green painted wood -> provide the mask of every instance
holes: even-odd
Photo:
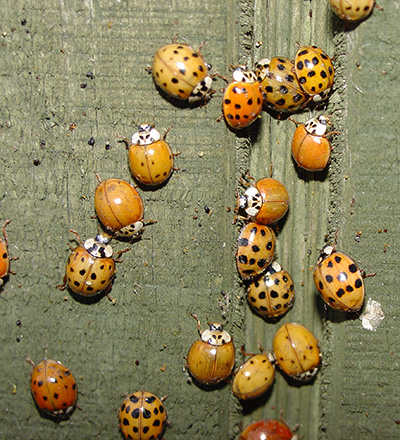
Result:
[[[284,417],[291,427],[299,423],[299,439],[399,438],[397,370],[399,366],[396,292],[398,200],[398,161],[396,112],[399,103],[396,34],[397,4],[381,0],[383,8],[357,27],[344,28],[331,12],[327,2],[246,0],[165,2],[106,2],[46,1],[34,4],[6,0],[1,6],[0,38],[2,90],[0,94],[0,141],[2,146],[0,194],[1,220],[13,219],[8,228],[10,254],[20,258],[11,265],[17,274],[9,278],[0,295],[1,381],[0,438],[21,439],[120,438],[116,415],[124,393],[144,388],[160,396],[167,395],[166,405],[170,422],[165,438],[236,438],[242,426],[260,417]],[[237,136],[220,121],[223,80],[215,80],[216,94],[207,106],[194,108],[172,105],[159,94],[145,69],[157,48],[172,41],[176,35],[196,47],[205,42],[202,52],[215,71],[228,76],[230,65],[251,64],[264,56],[294,57],[297,43],[318,45],[334,56],[337,74],[335,88],[327,109],[341,135],[333,139],[334,149],[329,170],[315,175],[296,170],[290,155],[290,142],[296,126],[289,120],[271,118],[265,111],[257,124]],[[114,306],[105,298],[88,305],[54,288],[62,279],[72,227],[85,239],[98,231],[93,205],[97,171],[102,178],[119,177],[131,182],[124,145],[117,142],[117,135],[131,136],[136,123],[153,122],[161,132],[173,126],[167,138],[173,150],[182,152],[175,161],[179,169],[165,186],[153,192],[139,189],[144,201],[146,219],[157,220],[122,258],[111,294],[118,301]],[[269,350],[275,330],[284,322],[299,322],[311,328],[319,339],[323,355],[323,366],[314,383],[297,387],[279,373],[270,392],[250,404],[242,404],[231,394],[229,385],[208,392],[190,382],[183,359],[198,333],[191,313],[197,313],[204,327],[208,320],[223,320],[238,346],[255,353],[258,343]],[[247,170],[255,179],[268,175],[272,164],[273,176],[285,184],[292,199],[289,214],[279,225],[276,259],[292,274],[296,289],[295,307],[277,324],[267,323],[251,312],[245,300],[245,288],[237,277],[234,259],[238,226],[232,224],[236,190],[241,191],[240,179]],[[311,272],[326,235],[332,240],[338,229],[338,247],[353,256],[366,271],[378,274],[366,280],[367,296],[382,303],[385,319],[375,333],[362,328],[360,320],[327,311],[316,293]],[[39,416],[30,394],[28,356],[37,362],[48,356],[66,363],[78,379],[80,407],[68,421],[57,424]],[[295,118],[303,122],[310,116],[306,110]],[[116,252],[127,244],[114,241]]]

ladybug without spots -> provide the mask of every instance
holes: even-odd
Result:
[[[284,185],[276,179],[270,178],[262,178],[256,182],[254,186],[249,187],[244,194],[240,196],[237,202],[238,210],[244,210],[249,217],[254,221],[263,225],[267,225],[278,222],[286,213],[289,207],[289,195]]]
[[[133,136],[129,148],[129,164],[131,172],[135,179],[143,185],[153,186],[157,186],[167,181],[174,169],[174,155],[169,145],[165,140],[167,134],[169,130],[166,131],[162,140],[159,133],[152,124],[143,124],[138,127],[138,131]]]
[[[264,106],[274,111],[292,113],[304,107],[309,99],[308,95],[303,91],[294,72],[295,71],[293,62],[287,58],[279,57],[275,57],[271,59],[262,59],[256,64],[255,71],[258,78],[261,82],[261,88],[263,95]]]
[[[368,17],[372,11],[376,0],[330,0],[330,4],[334,12],[342,19],[348,22],[352,23],[360,21]]]
[[[327,165],[330,158],[332,147],[328,137],[333,134],[339,134],[339,132],[333,131],[335,132],[326,133],[327,125],[330,124],[330,119],[328,116],[320,115],[319,117],[313,118],[302,124],[296,122],[297,128],[293,136],[291,148],[293,158],[298,166],[308,171],[322,171]]]
[[[95,210],[98,218],[107,230],[111,231],[117,235],[123,237],[132,237],[140,235],[143,231],[144,225],[143,214],[144,216],[144,207],[142,199],[136,189],[130,184],[124,180],[113,178],[102,181],[96,173],[99,183],[95,191]]]
[[[233,80],[226,88],[224,92],[222,108],[224,117],[227,124],[234,129],[242,129],[252,124],[259,116],[262,109],[263,97],[260,82],[254,72],[245,70],[240,66],[233,71]]]
[[[339,311],[356,312],[360,310],[364,302],[365,292],[363,277],[361,272],[354,260],[347,255],[336,251],[335,246],[330,245],[326,245],[322,250],[315,269],[313,276],[315,284],[323,300],[331,307]]]
[[[33,369],[31,373],[31,392],[39,409],[44,413],[54,417],[58,420],[67,418],[76,407],[77,395],[77,384],[70,370],[58,361],[47,359],[36,365],[29,359],[26,360],[33,365]]]
[[[263,318],[274,319],[283,315],[293,306],[295,293],[294,290],[294,285],[291,277],[277,262],[273,262],[269,267],[266,273],[252,280],[248,287],[247,300],[252,309]]]
[[[238,247],[236,255],[236,260],[238,272],[243,280],[248,280],[262,273],[268,266],[274,258],[275,250],[275,244],[276,240],[275,235],[272,229],[266,226],[253,222],[249,222],[240,230],[238,241]]]
[[[161,439],[162,435],[167,424],[167,415],[162,399],[147,391],[138,391],[126,397],[119,410],[119,426],[125,438],[132,440],[156,440]]]
[[[334,69],[330,58],[326,55],[324,51],[316,46],[301,46],[298,50],[295,56],[295,72],[300,85],[304,92],[311,96],[314,101],[318,101],[325,100],[328,96],[334,83]]]
[[[200,328],[200,323],[197,317],[191,314],[196,319],[198,329],[201,339],[195,341],[190,348],[187,358],[187,365],[190,373],[199,383],[207,385],[215,385],[226,379],[231,374],[235,361],[235,347],[231,337],[228,332],[223,329],[223,325],[219,323],[209,323],[209,329],[202,332]]]
[[[264,419],[255,421],[250,424],[242,431],[240,435],[239,440],[297,440],[297,436],[282,420],[268,419]]]
[[[188,100],[190,103],[202,100],[207,100],[213,92],[212,87],[212,78],[208,74],[208,67],[205,63],[202,56],[199,51],[197,52],[190,46],[186,44],[173,43],[160,48],[155,54],[151,70],[155,83],[166,93],[171,96],[180,100]]]
[[[262,395],[270,388],[274,381],[275,377],[275,369],[273,364],[274,360],[272,356],[264,352],[260,354],[255,354],[251,355],[243,352],[243,346],[242,349],[242,355],[252,356],[235,371],[231,386],[233,394],[241,400],[248,400],[256,398]]]
[[[63,291],[67,286],[74,292],[86,297],[92,297],[103,292],[107,294],[111,287],[116,272],[115,263],[118,259],[112,259],[113,252],[111,247],[108,243],[110,238],[98,234],[95,239],[89,238],[83,243],[76,231],[70,229],[69,231],[75,234],[81,246],[71,249],[72,252],[67,259],[64,280],[64,284],[56,286]],[[124,252],[129,249],[120,252],[118,257]]]
[[[309,381],[317,374],[321,359],[320,351],[318,345],[318,341],[309,329],[299,324],[293,323],[289,323],[281,326],[275,334],[273,340],[273,354],[281,370],[286,374],[292,378],[301,381]]]

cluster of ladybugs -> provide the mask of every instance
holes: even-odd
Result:
[[[301,109],[309,102],[326,100],[333,85],[334,71],[330,58],[320,49],[313,45],[298,48],[294,61],[280,57],[260,61],[252,72],[239,66],[233,73],[233,80],[225,89],[222,108],[226,123],[235,130],[248,127],[259,117],[263,105],[274,111],[291,113]],[[238,199],[237,214],[243,213],[247,222],[240,231],[236,261],[239,275],[248,285],[247,301],[255,312],[265,319],[277,319],[288,311],[294,302],[294,284],[289,274],[274,260],[275,234],[271,226],[286,214],[289,204],[289,196],[283,184],[271,177],[257,180]],[[96,214],[106,232],[82,242],[77,232],[72,230],[80,244],[67,259],[64,282],[59,289],[69,288],[76,294],[88,297],[109,292],[116,273],[115,264],[124,250],[115,259],[109,242],[112,237],[134,238],[141,234],[145,225],[143,201],[134,186],[120,179],[108,179],[103,181],[99,180],[95,195]],[[299,324],[289,323],[280,327],[274,336],[272,354],[254,354],[235,371],[231,391],[241,400],[253,399],[265,393],[275,380],[275,362],[285,374],[297,380],[310,380],[317,373],[321,358],[317,340],[307,328]],[[190,103],[211,98],[213,80],[200,53],[185,44],[174,43],[163,47],[155,54],[151,70],[156,85],[170,96]],[[353,259],[327,244],[322,250],[314,272],[315,284],[325,302],[336,310],[355,312],[362,307],[365,292],[362,274]],[[210,323],[208,329],[202,331],[197,317],[193,314],[201,337],[190,348],[187,358],[188,369],[195,380],[204,385],[214,385],[231,376],[235,359],[235,349],[232,338],[219,323]],[[140,185],[157,187],[168,180],[174,169],[174,155],[164,137],[150,124],[143,124],[127,143],[131,173]],[[59,362],[47,359],[36,365],[28,359],[33,366],[31,377],[32,394],[39,409],[58,420],[69,416],[77,404],[77,385],[71,371]],[[160,439],[167,423],[167,415],[162,399],[146,391],[138,391],[126,397],[119,410],[119,426],[125,438],[135,440]],[[319,116],[297,127],[292,143],[292,156],[299,166],[311,171],[323,170],[328,162],[331,148],[326,132],[329,117]],[[240,440],[279,439],[294,439],[294,432],[282,421],[265,419],[251,423],[240,433]],[[330,0],[333,9],[342,18],[350,22],[359,21],[371,12],[374,2],[365,0]],[[6,230],[7,220],[2,229],[4,240],[0,240],[0,284],[10,272]]]

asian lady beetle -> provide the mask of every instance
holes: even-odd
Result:
[[[166,93],[171,96],[180,100],[188,100],[190,103],[209,98],[213,92],[212,89],[212,78],[208,74],[208,68],[200,52],[194,50],[191,46],[184,44],[172,43],[160,48],[155,54],[151,70],[155,83]]]
[[[304,107],[309,99],[308,95],[303,91],[294,72],[294,63],[287,58],[279,57],[275,57],[271,59],[262,59],[256,64],[255,71],[261,83],[261,88],[263,95],[264,106],[274,111],[292,113]]]
[[[166,181],[172,173],[174,168],[174,155],[169,145],[165,140],[167,134],[169,130],[167,130],[162,140],[159,133],[152,124],[143,124],[138,127],[138,131],[133,135],[129,149],[129,164],[131,172],[135,179],[143,185],[154,186],[160,185]]]
[[[7,225],[12,221],[8,219],[4,224],[2,228],[2,232],[4,240],[0,239],[0,256],[1,254],[0,263],[0,288],[4,283],[4,278],[8,276],[10,273],[14,274],[16,273],[10,270],[10,259],[17,259],[16,257],[10,258],[8,250],[8,239],[7,234],[5,229]]]
[[[142,199],[136,189],[130,184],[124,180],[113,178],[101,181],[98,175],[96,175],[99,183],[95,191],[95,209],[98,219],[104,226],[108,230],[122,237],[131,237],[140,235],[143,231],[144,225],[143,217],[144,213],[144,208]]]
[[[338,132],[334,132],[326,133],[327,126],[330,122],[330,117],[321,115],[319,117],[313,118],[302,124],[296,123],[297,127],[293,137],[291,146],[292,156],[298,166],[309,171],[322,171],[327,165],[329,161],[332,147],[328,137],[333,134],[338,134]]]
[[[263,350],[263,353],[250,355],[248,360],[238,367],[234,374],[231,387],[234,395],[242,400],[248,400],[256,398],[262,395],[270,388],[274,381],[275,377],[275,370],[272,359]],[[249,354],[243,352],[243,347],[242,350],[242,354],[245,355],[249,355]]]
[[[275,245],[276,239],[273,230],[266,226],[253,222],[249,222],[240,230],[238,241],[238,247],[236,257],[237,269],[240,275],[243,280],[248,280],[262,273],[268,266],[274,258],[275,250]]]
[[[276,179],[270,178],[262,178],[256,182],[254,186],[249,187],[245,192],[245,194],[240,196],[238,202],[238,210],[244,210],[249,217],[254,221],[263,225],[267,225],[278,222],[286,213],[289,207],[289,195],[284,185]]]
[[[301,46],[298,50],[295,56],[295,72],[300,85],[304,92],[311,96],[314,101],[320,101],[327,98],[333,85],[334,79],[334,69],[330,58],[326,55],[324,51],[316,46]]]
[[[131,440],[156,440],[161,439],[162,435],[167,424],[167,414],[162,399],[147,391],[138,391],[126,397],[119,410],[119,426],[125,438]]]
[[[329,245],[325,245],[320,254],[313,276],[315,284],[321,296],[326,303],[333,308],[341,311],[356,312],[360,310],[364,302],[365,292],[363,277],[361,272],[354,260],[344,253],[336,251],[335,246]]]
[[[199,383],[207,385],[214,385],[219,383],[228,377],[231,373],[234,365],[235,357],[235,347],[231,337],[228,332],[223,329],[223,325],[219,323],[209,323],[209,329],[202,332],[200,327],[200,323],[197,317],[191,314],[196,319],[198,329],[201,339],[195,341],[190,348],[187,358],[187,365],[190,373]]]
[[[281,420],[269,419],[264,419],[262,420],[255,421],[250,424],[242,431],[240,435],[239,440],[293,440],[297,439],[297,435]]]
[[[297,380],[304,381],[310,380],[317,374],[321,359],[320,351],[318,346],[318,342],[312,332],[302,325],[293,323],[289,323],[281,326],[275,334],[273,341],[273,353],[277,363],[282,371],[289,376]]]
[[[287,271],[283,270],[277,262],[273,262],[268,268],[266,273],[261,275],[253,280],[249,284],[247,296],[248,302],[252,309],[263,318],[272,319],[282,316],[293,306],[295,293],[293,281]]]
[[[340,18],[348,22],[352,23],[360,21],[368,17],[371,13],[375,3],[375,0],[330,0],[330,3],[333,10]]]
[[[242,129],[252,124],[260,115],[262,108],[263,98],[261,89],[261,85],[255,73],[251,71],[247,71],[238,66],[233,73],[233,80],[226,88],[224,92],[222,109],[226,121],[229,126],[234,129]]]
[[[112,259],[113,252],[111,247],[108,243],[110,238],[99,235],[94,239],[90,238],[83,243],[76,231],[70,229],[69,231],[75,234],[80,244],[77,248],[73,249],[67,260],[64,278],[64,284],[57,286],[60,290],[64,290],[67,286],[74,292],[86,297],[91,297],[103,292],[107,293],[110,289],[116,272],[115,263],[119,259]]]
[[[76,406],[77,398],[77,385],[73,375],[67,367],[57,361],[46,359],[36,365],[29,359],[26,360],[34,366],[31,375],[31,391],[39,410],[58,419],[62,419],[69,416]]]

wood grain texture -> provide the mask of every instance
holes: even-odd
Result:
[[[396,32],[398,3],[382,0],[383,12],[375,10],[369,19],[357,26],[345,28],[331,12],[328,2],[298,0],[180,1],[138,1],[58,1],[29,2],[5,0],[0,7],[1,92],[0,103],[1,180],[0,185],[1,222],[9,218],[8,232],[13,270],[0,295],[1,394],[0,437],[7,439],[121,439],[116,416],[124,394],[143,388],[167,399],[165,403],[171,424],[165,439],[236,439],[241,426],[262,417],[279,417],[282,409],[289,426],[301,425],[298,434],[301,440],[400,438],[398,421],[399,391],[397,375],[400,361],[397,348],[399,303],[397,296],[399,194],[398,127],[396,116],[399,101]],[[334,58],[337,75],[334,92],[325,111],[332,116],[334,128],[342,133],[333,139],[334,150],[328,171],[314,174],[297,170],[290,156],[290,142],[296,126],[289,120],[272,118],[267,112],[249,129],[235,135],[220,121],[223,80],[215,80],[216,93],[207,106],[190,108],[168,102],[155,87],[146,69],[158,47],[173,41],[175,36],[196,48],[204,42],[202,53],[214,72],[229,76],[229,65],[246,64],[250,67],[260,58],[278,56],[294,58],[297,43],[318,45]],[[167,139],[173,150],[182,154],[175,159],[178,169],[165,186],[155,191],[139,189],[144,201],[146,219],[157,220],[121,259],[111,294],[118,302],[113,306],[104,296],[90,305],[54,288],[62,281],[69,242],[74,243],[68,228],[76,229],[83,238],[95,235],[98,228],[94,213],[95,171],[103,178],[118,177],[131,182],[125,146],[117,141],[118,135],[131,137],[137,123],[154,122],[161,133],[172,125]],[[258,342],[269,351],[275,330],[286,321],[304,324],[319,338],[323,357],[322,369],[313,384],[297,386],[279,373],[269,393],[243,405],[231,394],[229,384],[207,392],[190,382],[183,360],[198,333],[191,313],[196,313],[205,328],[207,320],[224,322],[238,348],[243,344],[247,352],[256,352]],[[267,323],[248,309],[245,287],[237,277],[234,256],[239,225],[232,225],[235,190],[242,191],[240,179],[247,171],[256,179],[269,175],[272,163],[273,177],[284,183],[292,200],[288,215],[279,224],[276,259],[294,279],[296,294],[295,306],[279,323]],[[386,317],[375,333],[363,329],[359,320],[327,310],[317,295],[311,273],[326,235],[332,241],[338,229],[338,248],[352,256],[367,273],[377,271],[376,277],[366,279],[367,296],[381,302]],[[78,381],[80,407],[68,421],[57,424],[39,416],[30,393],[28,356],[38,363],[45,357],[58,359],[70,368]],[[126,248],[126,243],[113,241],[115,251]],[[307,110],[295,118],[302,122],[310,118]],[[238,352],[237,365],[243,360]]]

